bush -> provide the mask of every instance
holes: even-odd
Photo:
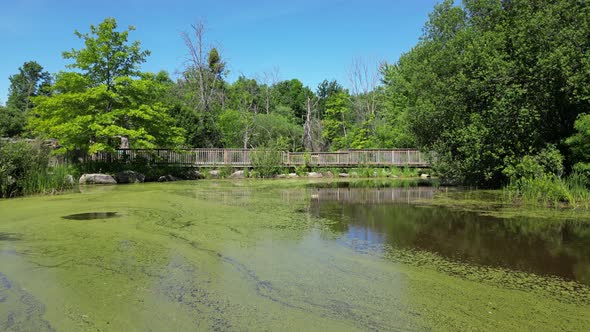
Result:
[[[252,151],[250,156],[252,165],[254,170],[260,177],[267,178],[272,177],[283,172],[283,168],[282,163],[283,153],[276,144],[266,146],[262,146],[257,148]]]
[[[50,167],[49,163],[50,157],[50,151],[39,142],[28,143],[30,142],[19,141],[13,143],[5,142],[0,144],[0,197],[13,197],[26,194],[41,193],[47,193],[66,190],[72,188],[72,183],[67,179],[67,175],[72,173],[71,167],[63,166],[56,166]]]
[[[511,181],[514,181],[523,178],[529,179],[540,178],[546,175],[553,175],[559,178],[563,175],[564,168],[563,165],[563,157],[554,145],[549,145],[537,154],[524,156],[518,163],[511,162],[513,163],[508,162],[508,166],[502,171]]]

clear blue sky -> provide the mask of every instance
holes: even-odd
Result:
[[[0,103],[5,104],[9,85],[8,77],[16,72],[25,61],[35,60],[51,73],[63,70],[68,62],[61,58],[62,51],[81,47],[81,42],[73,34],[74,30],[87,33],[91,24],[97,24],[107,17],[115,17],[122,29],[132,24],[138,29],[131,34],[130,40],[141,40],[143,47],[153,52],[142,69],[146,71],[166,70],[172,74],[181,69],[187,52],[180,35],[181,31],[189,30],[191,24],[202,19],[208,26],[208,41],[220,49],[222,57],[228,62],[230,73],[229,80],[233,80],[241,74],[252,77],[279,67],[279,79],[297,78],[313,89],[324,79],[335,79],[348,86],[348,70],[354,57],[374,62],[381,60],[393,62],[417,42],[429,13],[437,0],[293,0],[289,1],[229,0],[208,1],[196,0],[3,0],[0,5],[0,44],[2,48],[0,66]]]

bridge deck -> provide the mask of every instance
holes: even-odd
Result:
[[[153,164],[201,167],[218,167],[222,166],[239,167],[253,167],[252,158],[254,154],[269,153],[280,154],[281,165],[288,167],[306,165],[318,167],[361,167],[365,166],[382,167],[398,166],[403,167],[429,167],[427,155],[417,150],[407,149],[352,150],[333,152],[275,152],[245,149],[184,149],[180,150],[158,149],[151,150],[137,149],[120,149],[113,153],[97,153],[89,156],[87,160],[108,162],[145,160]]]

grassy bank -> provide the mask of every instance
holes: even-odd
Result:
[[[505,200],[518,205],[539,206],[563,208],[575,208],[590,209],[590,198],[589,181],[587,177],[578,173],[574,173],[563,178],[552,175],[544,175],[539,177],[525,178],[521,178],[513,181],[503,189],[503,195]]]

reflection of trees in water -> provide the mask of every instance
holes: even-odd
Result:
[[[184,196],[188,196],[201,200],[215,202],[226,205],[235,206],[245,206],[254,202],[253,200],[276,199],[290,203],[314,201],[339,201],[352,203],[375,204],[400,203],[410,203],[426,199],[433,199],[437,189],[430,187],[411,187],[409,188],[326,188],[302,189],[298,188],[290,189],[264,191],[266,190],[242,189],[234,189],[222,191],[183,191],[178,193]]]
[[[409,203],[426,199],[433,199],[436,189],[429,187],[415,187],[413,188],[328,188],[324,188],[311,191],[311,197],[312,201],[335,201],[351,203],[374,204],[401,203]]]
[[[540,274],[559,276],[590,284],[590,226],[572,222],[556,223],[539,219],[502,219],[465,212],[461,212],[435,207],[420,207],[402,204],[392,205],[383,204],[375,205],[312,199],[310,210],[315,216],[334,220],[339,222],[331,225],[332,229],[350,238],[381,243],[398,248],[418,249],[436,253],[449,258],[483,265],[508,268]]]
[[[342,188],[238,189],[218,191],[189,191],[181,193],[197,199],[230,206],[239,206],[266,211],[285,211],[277,207],[287,204],[295,210],[310,211],[311,216],[330,219],[337,222],[330,225],[331,229],[348,237],[374,243],[386,244],[394,247],[425,250],[453,259],[489,266],[510,268],[533,273],[559,276],[590,284],[590,226],[572,221],[562,223],[541,219],[502,219],[466,212],[462,212],[436,207],[418,207],[407,203],[433,198],[437,190],[431,187],[411,187],[407,188]]]

